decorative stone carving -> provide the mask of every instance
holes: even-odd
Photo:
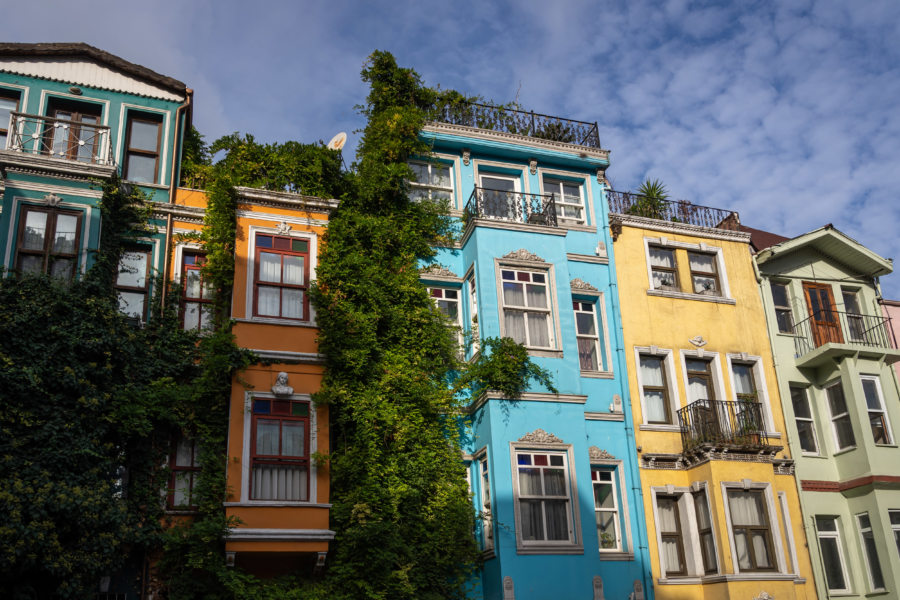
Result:
[[[594,576],[592,581],[593,593],[593,600],[605,600],[603,589],[603,584],[601,576]]]
[[[433,263],[426,266],[421,269],[419,273],[438,276],[443,277],[458,277],[457,275],[442,265],[438,263]]]
[[[604,242],[600,241],[598,243],[595,251],[598,257],[604,257],[604,258],[608,257],[606,246]]]
[[[615,460],[615,456],[614,456],[607,451],[594,446],[589,447],[589,456],[591,460]]]
[[[605,169],[601,168],[597,168],[597,182],[602,185],[609,186],[609,182],[605,176]]]
[[[706,342],[700,334],[688,340],[691,344],[698,348],[701,348],[707,344],[707,340]]]
[[[571,289],[576,290],[593,291],[595,292],[599,290],[590,284],[584,281],[579,278],[574,278],[570,283]]]
[[[292,229],[291,225],[284,221],[281,221],[276,228],[277,233],[281,235],[288,235]]]
[[[271,388],[273,394],[278,397],[289,396],[293,394],[293,388],[288,385],[288,374],[285,372],[279,372],[276,378],[276,382]]]
[[[467,148],[463,148],[465,149],[462,149],[462,159],[463,163],[465,166],[469,166],[471,159],[471,150]]]
[[[534,176],[537,172],[537,167],[538,163],[536,159],[530,159],[529,161],[529,165],[530,173]]]
[[[638,580],[635,580],[633,586],[633,591],[629,598],[632,600],[644,600],[644,595],[642,583]]]
[[[622,399],[618,394],[614,394],[613,399],[609,407],[610,412],[615,413],[622,413],[623,411]]]
[[[545,263],[546,261],[537,255],[525,249],[520,249],[507,254],[502,258],[510,259]]]
[[[759,595],[755,597],[754,596],[754,600],[774,600],[774,596],[765,591],[761,591]]]
[[[505,576],[503,580],[503,600],[515,600],[514,584],[511,576]]]
[[[44,197],[44,199],[50,207],[58,207],[63,199],[56,194],[51,192]]]
[[[519,438],[519,441],[523,442],[538,443],[564,443],[563,440],[551,433],[549,433],[540,428]]]

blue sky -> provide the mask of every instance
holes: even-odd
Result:
[[[233,131],[250,132],[263,141],[326,140],[339,131],[351,132],[350,155],[363,121],[354,109],[367,94],[358,72],[372,49],[391,50],[401,65],[416,68],[425,81],[503,102],[515,99],[535,111],[599,123],[602,146],[611,150],[610,178],[616,190],[634,189],[648,176],[665,182],[673,196],[706,205],[738,210],[745,224],[794,236],[830,222],[885,257],[900,257],[900,201],[900,110],[900,1],[790,1],[723,3],[629,0],[596,1],[440,2],[408,1],[328,2],[199,0],[145,2],[45,0],[22,4],[3,15],[7,41],[84,41],[187,83],[195,92],[195,125],[211,140]],[[885,295],[900,299],[900,275],[884,279]]]

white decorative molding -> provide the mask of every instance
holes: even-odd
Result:
[[[567,260],[571,261],[605,265],[609,263],[608,257],[573,253],[567,253]]]
[[[600,184],[605,186],[609,186],[609,183],[605,175],[605,168],[598,168],[596,174],[598,184]]]
[[[47,202],[48,206],[57,208],[60,204],[63,198],[52,192],[44,196],[44,200]]]
[[[551,444],[564,443],[563,440],[551,433],[549,433],[540,428],[539,428],[534,431],[521,436],[518,441],[523,442],[532,443]]]
[[[775,598],[774,596],[765,591],[761,591],[759,595],[753,598],[755,599],[752,600],[774,600]]]
[[[282,371],[278,373],[275,384],[271,388],[272,393],[277,397],[287,397],[292,395],[294,390],[289,384],[289,377],[287,372]]]
[[[589,451],[590,461],[607,460],[615,460],[616,457],[607,451],[596,446],[590,446]]]
[[[503,580],[503,600],[515,600],[514,584],[511,576],[505,576]]]
[[[471,161],[471,150],[467,148],[463,148],[465,149],[462,149],[462,161],[465,166],[469,166]]]
[[[507,259],[536,262],[545,263],[547,262],[539,256],[525,249],[519,249],[503,256],[504,259]]]
[[[696,336],[688,340],[691,344],[698,348],[701,348],[709,343],[700,335]]]
[[[281,221],[276,228],[277,233],[281,235],[288,235],[293,227],[285,221]]]
[[[420,274],[425,275],[434,275],[440,277],[447,277],[459,279],[457,275],[439,263],[432,263],[420,269]]]
[[[286,529],[250,528],[234,527],[228,529],[227,535],[227,539],[231,541],[329,541],[334,539],[335,532],[327,529]]]
[[[704,238],[747,243],[750,243],[750,234],[745,232],[693,225],[685,223],[665,221],[632,215],[617,213],[610,213],[610,224],[617,227],[630,226],[646,230],[657,231],[670,234],[677,234],[696,235],[700,233]]]
[[[300,194],[292,192],[270,190],[240,186],[235,187],[240,202],[273,207],[316,212],[329,212],[339,206],[339,200],[322,198]]]
[[[570,143],[532,137],[525,135],[482,129],[475,127],[438,122],[430,122],[423,128],[423,132],[431,132],[465,136],[472,138],[497,141],[498,140],[526,147],[549,149],[566,152],[584,159],[593,159],[608,162],[609,158],[609,150],[593,148]]]
[[[529,166],[530,172],[533,176],[537,174],[537,170],[538,162],[537,160],[533,158],[529,160]]]
[[[570,281],[570,286],[573,290],[582,291],[599,292],[598,288],[595,287],[579,278],[576,278]]]
[[[623,405],[621,397],[617,394],[614,394],[613,399],[609,407],[610,413],[623,413]]]
[[[604,242],[598,241],[597,247],[596,247],[595,251],[598,257],[604,258],[608,258],[607,248]]]
[[[585,420],[592,421],[624,421],[624,414],[620,413],[616,414],[603,412],[592,412],[586,411],[584,414]]]
[[[593,595],[593,600],[605,600],[603,589],[603,584],[601,576],[594,576],[592,581]]]
[[[630,597],[630,600],[644,600],[643,586],[640,580],[635,580],[633,586],[633,591]]]

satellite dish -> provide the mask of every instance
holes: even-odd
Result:
[[[347,140],[347,134],[344,132],[340,132],[334,136],[327,145],[327,148],[340,151],[344,146]]]

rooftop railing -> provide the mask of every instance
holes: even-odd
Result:
[[[448,103],[438,108],[435,121],[515,134],[578,145],[592,148],[601,149],[597,123],[585,122],[548,115],[498,106],[478,103]]]
[[[607,194],[610,213],[626,214],[666,221],[677,222],[704,227],[739,231],[740,223],[738,213],[734,211],[698,205],[685,200],[662,200],[654,199],[635,193],[609,190]]]
[[[114,165],[110,139],[110,127],[102,125],[15,112],[11,112],[10,120],[5,149],[30,154],[40,155],[86,163],[101,165]]]
[[[745,447],[759,447],[768,445],[768,439],[764,425],[761,403],[753,401],[722,401],[701,399],[691,403],[678,411],[683,447],[686,452],[703,445]]]
[[[792,332],[794,336],[796,356],[800,357],[811,351],[828,343],[843,344],[877,348],[896,348],[896,340],[890,319],[880,315],[867,315],[830,310],[819,310],[806,319],[794,325]]]
[[[518,192],[476,187],[473,191],[466,205],[464,212],[464,218],[468,223],[474,218],[533,224],[553,227],[557,227],[557,219],[554,194],[529,194]]]

